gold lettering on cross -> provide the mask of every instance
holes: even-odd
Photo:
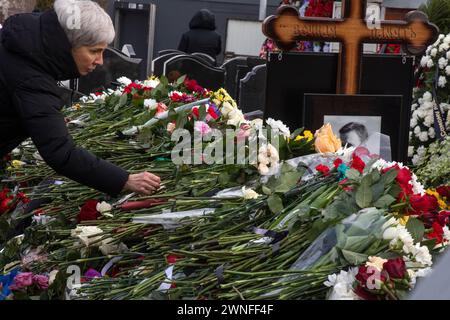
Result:
[[[432,43],[437,39],[439,31],[437,27],[429,22],[427,16],[419,11],[413,11],[407,14],[404,21],[382,21],[379,28],[369,27],[370,23],[365,20],[366,14],[366,0],[343,0],[343,19],[315,18],[300,18],[296,7],[284,6],[279,8],[276,15],[267,18],[263,24],[263,33],[269,38],[273,39],[281,49],[289,50],[295,47],[297,41],[320,41],[341,42],[341,47],[338,71],[337,93],[350,94],[357,94],[359,90],[362,50],[362,43],[395,43],[402,44],[407,52],[416,55],[421,54]]]

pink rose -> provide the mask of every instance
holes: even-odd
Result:
[[[33,277],[33,281],[40,289],[45,290],[47,289],[49,285],[48,280],[49,282],[49,278],[47,276],[43,275],[34,275]]]
[[[14,284],[10,287],[12,291],[13,290],[19,290],[27,287],[32,285],[33,281],[33,273],[31,272],[22,272],[24,273],[19,273],[14,279]]]

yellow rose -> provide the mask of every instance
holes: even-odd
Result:
[[[315,148],[318,153],[326,153],[330,152],[330,153],[338,151],[342,145],[341,140],[336,137],[333,132],[330,124],[326,124],[316,132],[315,135],[316,138],[315,143]]]

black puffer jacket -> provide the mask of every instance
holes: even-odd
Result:
[[[0,32],[0,157],[4,156],[28,137],[32,139],[43,159],[58,173],[85,185],[114,196],[122,190],[128,178],[128,173],[122,169],[97,157],[83,149],[77,147],[68,132],[64,118],[60,111],[64,104],[57,93],[57,81],[80,77],[71,52],[71,45],[59,23],[55,12],[51,10],[41,14],[18,14],[7,19]]]
[[[205,53],[214,58],[221,53],[222,47],[221,37],[216,31],[215,17],[213,13],[206,9],[202,9],[194,15],[189,26],[191,30],[183,34],[178,49],[187,53],[193,53],[198,52]]]

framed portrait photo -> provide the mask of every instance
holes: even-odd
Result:
[[[379,155],[386,160],[393,160],[405,162],[407,158],[409,119],[403,109],[402,96],[398,95],[344,95],[322,94],[305,94],[302,118],[304,127],[310,130],[316,130],[326,123],[330,123],[336,136],[341,139],[343,146],[354,147],[361,146],[365,147],[373,154]]]

